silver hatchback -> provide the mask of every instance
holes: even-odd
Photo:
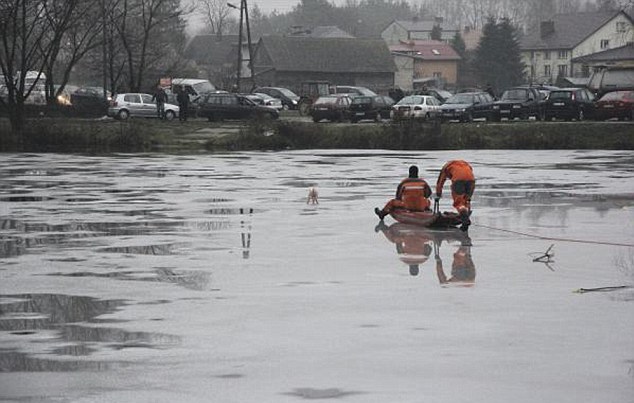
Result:
[[[157,108],[156,104],[152,99],[152,95],[141,93],[125,93],[123,94],[117,94],[113,100],[107,112],[108,116],[121,120],[125,120],[131,117],[139,117],[158,118]],[[179,107],[176,105],[165,103],[165,120],[171,120],[178,116],[179,111]]]

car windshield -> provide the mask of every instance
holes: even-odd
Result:
[[[371,104],[372,100],[370,97],[363,96],[360,96],[353,98],[352,101],[353,104]]]
[[[279,88],[280,93],[281,93],[287,97],[292,98],[298,98],[298,96],[293,92],[292,91],[285,88]]]
[[[377,95],[376,93],[371,90],[367,89],[368,88],[359,87],[358,89],[357,87],[357,92],[365,96],[373,96]]]
[[[204,81],[204,82],[197,83],[193,85],[192,86],[198,94],[206,93],[210,92],[215,91],[215,87],[209,82],[208,81]]]
[[[570,99],[572,95],[572,92],[566,91],[551,91],[549,97],[551,100],[556,99]]]
[[[448,99],[445,103],[448,104],[469,104],[473,103],[474,99],[473,95],[469,94],[457,94]]]
[[[313,103],[316,104],[325,104],[336,103],[337,99],[337,97],[320,97]]]
[[[397,104],[400,105],[419,105],[424,103],[423,98],[422,96],[407,96],[399,101]]]
[[[527,95],[527,91],[524,89],[512,89],[514,90],[509,90],[505,91],[501,98],[501,100],[524,100],[528,98]]]

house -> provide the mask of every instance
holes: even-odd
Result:
[[[184,56],[196,63],[198,71],[198,76],[208,79],[219,88],[230,88],[235,83],[237,70],[236,67],[238,63],[238,49],[239,35],[213,35],[198,35],[192,38],[184,52]],[[243,39],[241,61],[242,66],[241,71],[241,77],[246,78],[251,77],[249,65],[249,48],[245,36]]]
[[[411,90],[417,83],[426,84],[432,82],[434,86],[444,87],[445,85],[454,86],[457,82],[458,63],[462,59],[451,46],[444,42],[431,40],[422,41],[418,40],[402,41],[389,47],[391,53],[398,68],[395,78],[395,85],[405,90]]]
[[[347,85],[364,86],[379,92],[385,92],[394,86],[394,75],[396,68],[388,48],[384,41],[379,39],[337,38],[321,38],[302,36],[263,36],[258,42],[254,56],[254,66],[257,84],[261,85],[286,87],[292,90],[299,90],[303,81],[327,81],[334,85]]]
[[[574,58],[572,61],[573,64],[582,66],[582,69],[586,68],[592,71],[604,67],[634,67],[634,42],[622,46],[591,54]]]
[[[560,14],[554,15],[551,20],[541,22],[539,28],[525,36],[521,41],[520,47],[523,61],[526,66],[526,74],[530,82],[553,83],[557,77],[588,77],[591,73],[589,65],[579,61],[580,57],[607,50],[621,47],[634,40],[634,24],[632,18],[626,13],[622,11],[616,12],[605,12]]]
[[[441,40],[447,42],[451,40],[460,30],[455,26],[445,23],[442,18],[438,17],[432,19],[396,20],[392,22],[382,31],[381,36],[389,46],[394,45],[398,45],[401,41],[418,40],[432,40],[431,36],[434,26],[439,26],[441,30]]]
[[[320,38],[354,38],[354,36],[341,29],[336,26],[317,26],[307,32],[308,36]]]

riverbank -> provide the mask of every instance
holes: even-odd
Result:
[[[521,121],[497,123],[477,122],[466,124],[442,124],[435,122],[365,123],[358,124],[342,123],[317,123],[288,119],[271,122],[265,121],[211,123],[198,119],[185,122],[165,122],[152,119],[135,119],[123,122],[110,119],[39,118],[28,120],[24,135],[21,139],[11,136],[8,119],[0,119],[0,152],[75,152],[84,153],[143,152],[193,153],[250,150],[319,149],[382,149],[401,150],[500,149],[634,149],[634,124],[630,122],[551,122]]]

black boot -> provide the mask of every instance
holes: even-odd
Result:
[[[375,208],[374,210],[375,214],[379,217],[380,221],[381,219],[382,221],[387,214],[388,213],[385,213],[381,210],[379,208]]]
[[[462,224],[460,228],[463,231],[467,231],[471,223],[469,216],[469,212],[466,210],[462,210],[460,214],[460,218]]]

